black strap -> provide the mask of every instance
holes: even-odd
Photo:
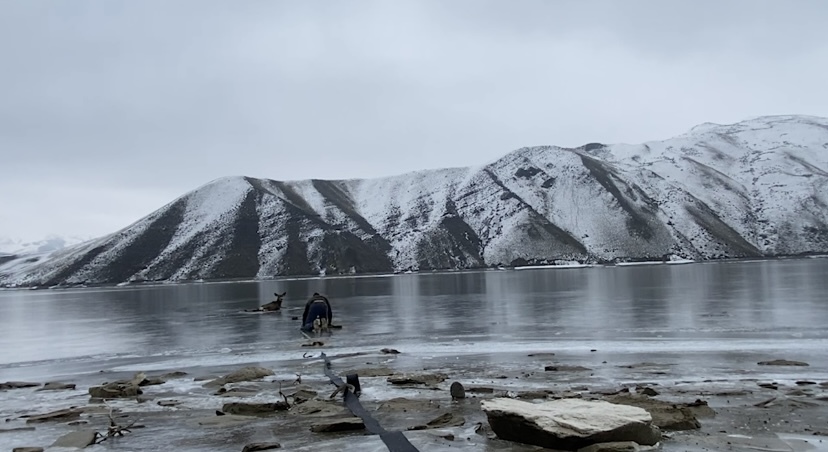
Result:
[[[352,413],[362,419],[366,428],[370,433],[378,435],[390,452],[419,452],[418,449],[411,444],[402,432],[398,431],[388,432],[370,414],[361,404],[358,397],[346,387],[343,389],[345,405]],[[332,372],[330,360],[323,351],[321,355],[325,363],[325,374],[330,379],[331,383],[339,387],[345,384],[342,379]]]

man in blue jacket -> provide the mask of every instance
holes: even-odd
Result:
[[[321,331],[328,330],[332,322],[332,312],[330,304],[327,298],[315,292],[306,304],[302,319],[302,330],[308,332],[313,331],[317,332]]]

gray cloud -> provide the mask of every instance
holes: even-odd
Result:
[[[823,81],[828,65],[828,4],[821,1],[516,1],[266,1],[18,2],[0,0],[0,150],[3,164],[0,185],[0,235],[35,237],[50,232],[98,236],[124,226],[186,191],[221,176],[238,174],[279,179],[375,177],[420,169],[484,163],[520,146],[544,144],[575,146],[588,142],[635,142],[672,137],[701,122],[733,122],[757,115],[797,113],[825,116],[828,94]]]

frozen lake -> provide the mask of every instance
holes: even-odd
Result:
[[[756,361],[778,358],[807,361],[811,366],[797,371],[796,378],[826,378],[828,368],[828,259],[785,260],[664,265],[416,274],[375,277],[331,278],[146,286],[101,289],[0,291],[0,382],[11,380],[47,381],[56,380],[98,385],[101,371],[120,373],[184,370],[197,374],[249,364],[278,368],[280,362],[302,360],[303,353],[320,351],[301,347],[298,317],[306,300],[314,291],[329,295],[334,311],[334,323],[342,325],[323,349],[329,355],[394,348],[403,352],[393,365],[402,369],[497,369],[520,371],[528,367],[527,353],[554,352],[558,362],[586,363],[596,368],[584,383],[610,384],[624,378],[618,366],[600,365],[606,361],[617,364],[658,360],[671,362],[669,372],[660,377],[674,381],[723,378],[744,367],[744,375],[780,380],[788,378],[789,369],[755,368]],[[287,292],[283,312],[260,315],[240,312],[272,301],[274,292]],[[9,392],[0,392],[0,416],[7,418],[26,406]],[[0,435],[0,450],[19,445],[21,433]]]

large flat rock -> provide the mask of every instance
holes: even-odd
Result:
[[[626,441],[622,442],[602,443],[594,444],[578,450],[578,452],[638,452],[644,449],[651,449],[648,447],[642,447],[636,443],[631,441]]]
[[[88,391],[91,397],[103,399],[124,398],[136,397],[139,395],[143,394],[143,392],[138,385],[131,382],[113,382],[98,386],[89,387]]]
[[[58,438],[50,447],[83,448],[84,448],[95,443],[97,433],[93,430],[86,430],[84,431],[77,431],[68,433]]]
[[[493,431],[502,439],[559,450],[576,450],[598,443],[631,441],[644,445],[653,445],[661,440],[660,430],[652,424],[652,416],[645,410],[637,407],[614,404],[602,401],[592,401],[576,399],[563,399],[535,404],[507,398],[497,398],[481,402],[481,407],[486,414]]]
[[[273,371],[266,368],[255,366],[247,366],[249,367],[244,367],[224,376],[211,381],[204,384],[205,387],[215,387],[222,386],[229,383],[235,383],[247,381],[252,381],[261,379],[265,377],[274,375]]]
[[[40,383],[31,382],[11,381],[7,381],[9,382],[0,383],[0,390],[17,389],[35,387],[40,386]]]
[[[313,399],[304,403],[294,405],[288,412],[294,415],[317,417],[344,416],[350,415],[350,411],[340,402],[328,400]]]
[[[341,418],[334,418],[321,420],[312,424],[310,430],[317,433],[330,432],[339,432],[361,430],[365,428],[363,420],[357,417],[345,417]]]
[[[37,389],[37,391],[60,390],[72,390],[76,389],[76,384],[70,384],[58,382],[47,382],[42,387]]]
[[[59,422],[63,422],[71,420],[78,419],[83,411],[83,409],[71,408],[54,411],[38,415],[28,416],[26,423],[38,423],[54,421]]]
[[[685,404],[672,403],[646,397],[626,395],[618,395],[606,398],[607,402],[618,404],[633,406],[641,408],[647,411],[653,417],[653,423],[661,429],[674,431],[699,429],[701,426],[692,409]],[[712,411],[707,406],[707,410]]]
[[[440,373],[429,373],[421,372],[419,373],[410,373],[397,375],[393,375],[387,378],[388,382],[395,385],[435,385],[444,381],[448,377],[444,374]]]
[[[258,452],[268,450],[277,449],[281,448],[280,443],[272,442],[266,443],[250,443],[244,446],[242,452]]]
[[[223,405],[222,411],[228,414],[251,416],[265,416],[273,414],[280,411],[286,411],[291,407],[280,400],[274,403],[250,403],[238,402],[228,403]]]

